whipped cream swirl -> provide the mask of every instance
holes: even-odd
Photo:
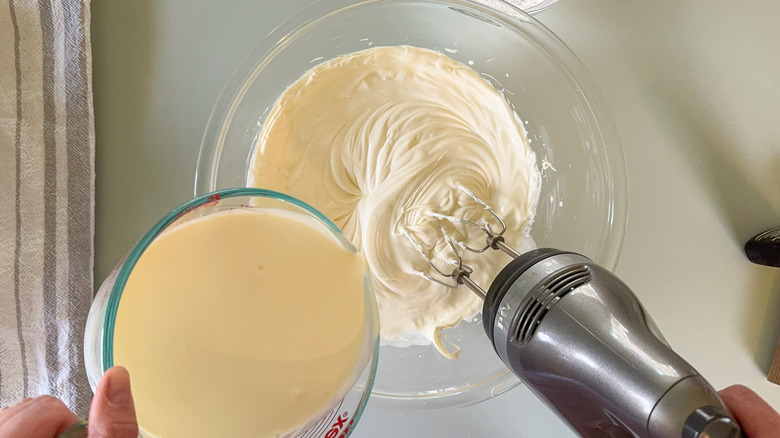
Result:
[[[378,303],[383,341],[419,344],[433,342],[444,356],[455,358],[460,350],[443,342],[441,331],[477,314],[483,302],[465,287],[449,289],[421,277],[421,272],[445,280],[437,274],[413,246],[414,240],[442,270],[451,270],[455,257],[443,234],[475,246],[484,243],[484,235],[479,230],[442,220],[436,213],[476,221],[491,220],[482,207],[459,190],[463,187],[493,207],[507,224],[506,239],[521,251],[534,246],[528,234],[534,217],[539,194],[540,174],[520,121],[500,93],[472,69],[428,48],[401,47],[378,47],[335,58],[313,68],[282,93],[263,126],[252,159],[247,184],[285,192],[312,205],[335,222],[366,257]],[[509,259],[493,250],[479,255],[462,251],[464,263],[474,267],[472,279],[486,288]]]

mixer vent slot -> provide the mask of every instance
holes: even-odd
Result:
[[[594,274],[587,265],[574,265],[558,272],[545,279],[530,291],[521,305],[521,310],[514,331],[515,335],[513,341],[522,344],[530,341],[544,316],[565,294],[590,281]]]

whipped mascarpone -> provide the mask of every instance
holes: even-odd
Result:
[[[366,257],[378,303],[382,338],[386,341],[419,344],[433,342],[442,354],[454,359],[460,348],[443,343],[442,330],[477,315],[483,302],[467,288],[450,289],[423,278],[422,273],[447,281],[436,273],[415,248],[413,241],[443,270],[451,271],[455,257],[443,234],[475,246],[485,243],[482,231],[438,218],[435,213],[477,221],[486,220],[497,226],[481,206],[469,198],[461,188],[465,188],[494,208],[507,224],[506,240],[523,252],[534,245],[528,234],[535,214],[540,184],[540,174],[520,121],[501,94],[474,70],[437,52],[416,47],[377,47],[336,58],[312,68],[281,95],[262,127],[248,174],[248,185],[283,191],[312,205],[334,221]],[[475,254],[462,251],[464,263],[475,268],[471,278],[486,288],[509,259],[496,251]]]

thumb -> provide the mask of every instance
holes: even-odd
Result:
[[[738,423],[742,426],[744,434],[753,438],[763,438],[778,437],[777,432],[780,427],[780,415],[765,401],[757,394],[750,389],[742,385],[734,385],[719,391],[719,394],[726,405],[732,412]]]
[[[106,371],[98,385],[90,409],[88,427],[88,438],[137,438],[139,432],[130,385],[130,376],[126,369],[120,366],[116,366]]]

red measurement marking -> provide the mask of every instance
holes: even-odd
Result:
[[[203,206],[211,206],[217,204],[221,197],[218,193],[216,193],[209,196],[208,196],[207,200],[208,201],[201,205]]]
[[[349,432],[351,427],[354,422],[351,418],[349,422],[343,430],[339,438],[346,438]]]
[[[353,422],[351,419],[348,424],[346,420],[349,420],[349,412],[345,412],[338,417],[324,436],[324,438],[344,438],[349,429],[349,427]]]
[[[206,202],[203,204],[195,206],[190,206],[186,208],[181,211],[176,215],[175,220],[187,214],[203,207],[212,206],[218,203],[221,198],[219,194],[215,193],[207,197]]]

